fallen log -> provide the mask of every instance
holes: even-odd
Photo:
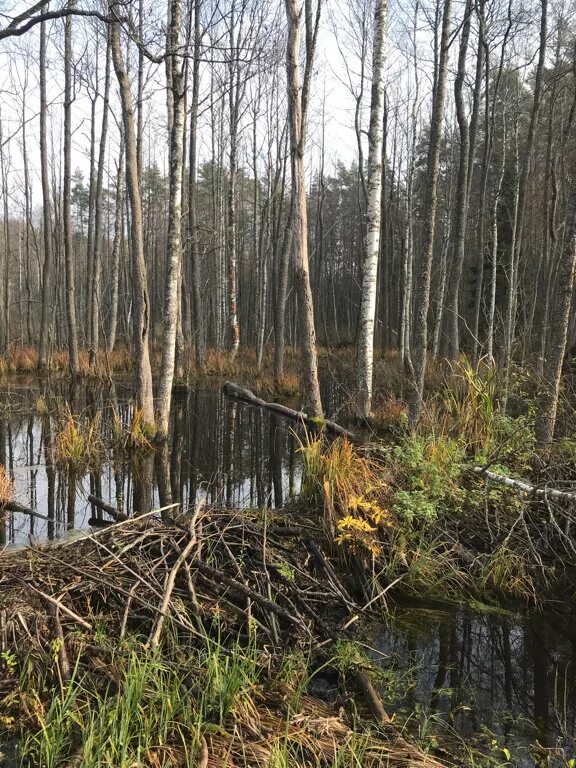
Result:
[[[27,507],[22,505],[15,501],[10,501],[2,505],[3,509],[8,511],[20,513],[45,521],[51,522],[55,522],[54,519],[37,512]]]
[[[88,501],[111,517],[117,522],[122,522],[128,520],[128,516],[118,510],[114,507],[98,497],[92,494],[88,494]]]
[[[556,499],[576,501],[576,491],[567,491],[535,485],[528,482],[493,472],[483,467],[476,466],[473,471],[478,474],[485,476],[488,480],[513,488],[527,494],[541,498],[548,499]]]
[[[302,411],[298,411],[278,403],[267,402],[257,396],[250,390],[227,380],[222,387],[222,391],[227,396],[267,410],[278,415],[306,426],[314,430],[324,429],[328,432],[344,438],[355,444],[359,444],[363,442],[358,436],[331,420],[318,419],[309,416]]]

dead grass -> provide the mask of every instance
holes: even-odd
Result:
[[[325,528],[332,540],[357,554],[363,553],[377,556],[382,552],[381,540],[386,530],[395,525],[394,516],[390,511],[391,491],[388,481],[388,474],[381,463],[361,453],[345,439],[337,439],[327,445],[322,438],[308,438],[299,446],[303,457],[303,475],[302,492],[304,496],[322,503]]]
[[[0,464],[0,510],[4,508],[7,503],[13,501],[14,497],[14,481],[7,471],[5,466]]]
[[[86,414],[74,415],[67,404],[56,416],[54,455],[57,464],[63,467],[71,466],[76,469],[82,469],[95,468],[99,466],[105,454],[105,446],[101,431],[101,424],[100,413],[92,416]]]

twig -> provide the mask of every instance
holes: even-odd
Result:
[[[262,607],[284,619],[290,623],[300,628],[308,633],[308,629],[301,620],[300,618],[295,617],[280,605],[264,597],[255,591],[218,570],[201,562],[197,566],[199,571],[217,583],[221,583],[233,590],[251,598]]]
[[[75,621],[87,630],[91,631],[93,626],[89,623],[77,614],[68,608],[59,600],[51,596],[39,589],[29,582],[23,581],[23,583],[42,597],[51,604],[60,609],[62,612]]]
[[[150,638],[150,644],[152,648],[158,647],[159,642],[166,615],[170,602],[175,583],[176,578],[181,567],[197,543],[196,528],[196,523],[199,515],[204,506],[203,500],[197,504],[189,526],[190,534],[190,539],[185,547],[181,552],[177,560],[167,578],[164,596],[156,622]]]
[[[373,686],[368,676],[365,671],[361,669],[356,669],[356,679],[363,692],[371,711],[378,719],[381,723],[386,724],[391,723],[391,718],[387,713],[379,696]]]

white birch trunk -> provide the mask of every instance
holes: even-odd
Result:
[[[167,250],[167,269],[163,315],[162,356],[159,386],[156,407],[156,438],[164,441],[168,434],[173,379],[174,375],[179,311],[179,289],[182,255],[182,229],[181,224],[182,202],[183,154],[185,112],[183,59],[180,47],[181,8],[180,0],[170,0],[170,27],[168,35],[168,59],[167,66],[169,74],[170,97],[168,102],[170,134],[169,171],[169,200]]]
[[[358,332],[357,359],[358,408],[361,416],[368,418],[372,412],[374,336],[377,290],[378,263],[380,248],[381,217],[382,166],[384,83],[384,64],[386,29],[387,0],[377,0],[375,8],[371,105],[369,132],[367,211],[366,218],[367,222],[363,271],[361,305]]]

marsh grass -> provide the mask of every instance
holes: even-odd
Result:
[[[0,510],[4,508],[5,505],[13,500],[14,496],[14,481],[4,465],[0,463]]]
[[[63,680],[58,669],[57,653],[47,655],[44,675],[29,674],[35,663],[24,660],[18,690],[0,702],[4,708],[26,703],[27,718],[20,725],[20,765],[47,768],[71,764],[78,768],[197,767],[210,755],[210,765],[304,768],[308,766],[350,768],[394,763],[395,746],[379,740],[365,724],[353,730],[322,703],[305,693],[309,677],[306,663],[292,666],[288,681],[283,671],[277,675],[270,670],[270,659],[259,647],[254,633],[248,638],[223,634],[217,620],[203,642],[170,633],[159,648],[152,650],[136,636],[129,636],[119,644],[102,638],[90,651],[78,643],[76,660],[69,679]]]
[[[302,495],[306,498],[320,504],[323,511],[324,525],[327,532],[336,543],[353,552],[378,556],[381,551],[380,540],[384,531],[394,525],[394,518],[389,508],[391,491],[383,465],[370,457],[362,454],[346,439],[340,439],[327,443],[320,437],[312,437],[307,434],[299,448],[303,461]]]
[[[515,600],[519,600],[528,604],[538,605],[541,601],[538,585],[535,580],[533,571],[530,566],[530,553],[521,554],[515,551],[504,542],[491,553],[482,559],[482,584],[485,590],[491,590]]]
[[[465,436],[461,438],[448,431],[419,431],[401,433],[395,443],[359,449],[340,439],[329,442],[310,438],[305,439],[299,447],[303,457],[303,497],[322,511],[326,535],[333,543],[333,555],[359,557],[362,565],[370,570],[373,587],[399,584],[395,589],[416,597],[439,598],[457,602],[478,599],[488,603],[503,601],[539,605],[552,577],[551,568],[533,551],[533,542],[538,536],[541,523],[535,510],[525,509],[525,503],[513,489],[487,486],[470,469],[469,449],[477,440],[497,440],[509,449],[517,426],[521,435],[525,427],[512,424],[487,406],[480,422],[470,422]],[[549,562],[555,551],[553,547],[546,556]],[[507,536],[507,531],[515,529],[514,537]]]
[[[133,451],[146,452],[152,450],[153,446],[153,434],[142,415],[142,411],[133,403],[130,409],[130,418],[128,423],[124,422],[116,408],[113,409],[112,416],[112,446],[128,453]]]
[[[67,405],[60,409],[56,416],[54,450],[54,457],[57,464],[61,467],[71,466],[80,470],[94,469],[99,467],[105,455],[105,445],[102,433],[100,414],[91,415],[86,413],[76,415],[72,413],[70,406]]]

